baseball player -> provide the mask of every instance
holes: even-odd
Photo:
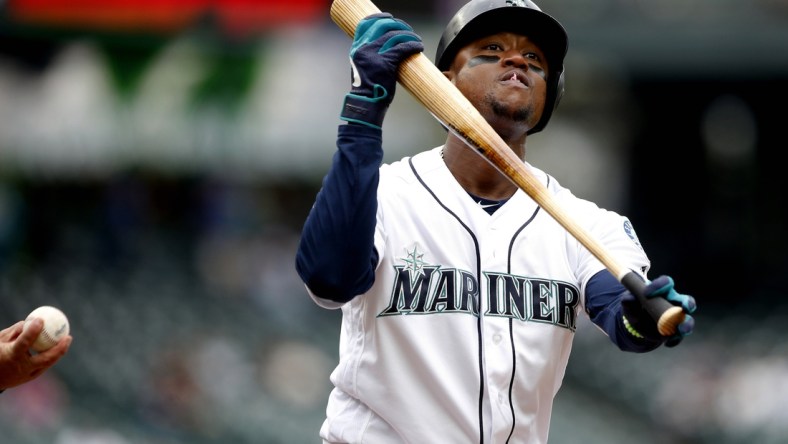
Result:
[[[663,337],[636,300],[599,261],[530,198],[451,132],[444,144],[382,167],[382,120],[394,96],[399,62],[424,48],[420,37],[404,22],[382,12],[359,22],[350,51],[352,82],[341,110],[336,153],[303,229],[295,266],[313,300],[322,307],[343,310],[338,365],[330,376],[333,385],[320,435],[324,443],[547,443],[553,400],[562,382],[579,316],[586,315],[623,351],[644,352],[680,343],[694,329],[695,298],[675,292],[672,278],[663,275],[648,283],[648,298],[665,298],[688,313],[674,337]],[[530,1],[471,0],[450,20],[438,46],[435,64],[474,105],[517,155],[524,159],[527,137],[544,129],[563,92],[563,61],[568,45],[564,28]],[[547,173],[527,165],[560,204],[626,266],[646,277],[650,264],[628,219],[575,196]]]

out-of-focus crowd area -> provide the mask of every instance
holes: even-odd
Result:
[[[317,443],[337,350],[340,313],[316,308],[296,276],[293,263],[299,231],[331,159],[342,98],[349,87],[348,38],[330,21],[328,0],[205,2],[137,0],[0,0],[0,324],[7,327],[40,305],[57,305],[69,316],[74,342],[68,355],[41,379],[0,394],[0,442],[11,444],[236,444]],[[788,179],[779,160],[786,143],[782,105],[788,98],[788,5],[782,0],[629,0],[543,0],[538,4],[564,24],[570,36],[565,97],[545,131],[529,138],[527,160],[545,170],[577,194],[629,216],[653,262],[651,276],[670,274],[680,290],[698,298],[697,331],[678,347],[641,355],[622,354],[586,319],[579,326],[565,381],[555,403],[551,443],[772,444],[788,442],[788,348],[783,327],[788,323],[784,270],[788,269]],[[445,130],[401,88],[383,127],[386,161],[442,144]],[[431,60],[443,26],[462,0],[376,1],[378,7],[408,21],[423,38]]]

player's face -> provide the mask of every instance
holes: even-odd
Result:
[[[509,32],[503,32],[476,40],[460,49],[446,75],[475,106],[494,127],[500,129],[502,125],[518,132],[530,129],[539,122],[544,106],[546,95],[548,66],[546,58],[540,48],[529,37]]]

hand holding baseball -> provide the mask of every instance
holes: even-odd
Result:
[[[37,316],[29,316],[27,320],[19,321],[13,325],[0,331],[0,390],[17,386],[35,379],[52,366],[67,353],[72,341],[68,328],[55,335],[58,339],[53,344],[46,342],[51,347],[34,354],[30,350],[34,350],[35,341],[47,330],[47,320]],[[35,309],[31,314],[36,313]]]
[[[67,318],[63,312],[57,308],[52,306],[41,306],[32,311],[25,320],[29,321],[35,318],[41,318],[44,322],[44,326],[40,333],[36,338],[31,348],[38,352],[46,351],[58,343],[61,338],[69,335],[70,331],[70,327]]]

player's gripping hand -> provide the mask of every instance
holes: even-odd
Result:
[[[657,324],[629,291],[625,292],[622,298],[622,311],[624,318],[624,323],[629,333],[636,337],[643,338],[653,341],[664,342],[667,347],[673,347],[679,344],[684,338],[692,333],[694,328],[694,318],[690,315],[696,311],[696,302],[692,296],[680,294],[674,290],[674,282],[671,277],[663,275],[646,284],[646,298],[663,297],[674,305],[681,307],[685,314],[685,320],[678,325],[676,333],[672,336],[666,338],[658,332]]]
[[[346,95],[340,118],[345,121],[357,123],[376,128],[381,128],[384,116],[393,99],[396,86],[398,68],[401,62],[412,55],[423,51],[424,47],[421,39],[406,22],[392,17],[390,13],[378,13],[369,16],[360,21],[356,28],[350,52],[350,61],[352,73],[352,90]]]

